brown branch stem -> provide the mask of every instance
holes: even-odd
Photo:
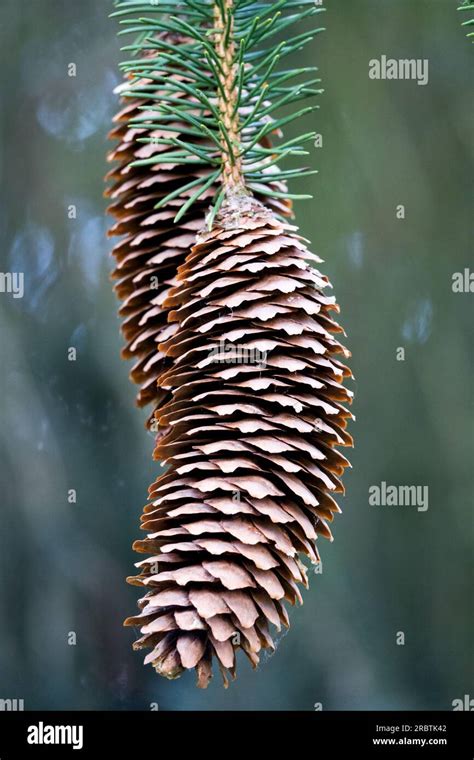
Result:
[[[235,41],[233,33],[234,25],[234,0],[223,0],[224,16],[218,3],[214,3],[215,48],[223,73],[219,73],[218,108],[221,120],[221,131],[222,163],[223,167],[222,180],[224,187],[229,191],[235,191],[243,189],[244,183],[242,168],[242,160],[239,155],[241,150],[239,128],[239,118],[237,106],[238,100],[238,89],[236,84]]]

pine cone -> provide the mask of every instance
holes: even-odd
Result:
[[[158,347],[168,363],[159,374],[158,385],[166,400],[157,413],[160,426],[168,431],[158,442],[154,456],[170,468],[150,487],[150,502],[144,509],[141,526],[149,534],[133,547],[149,556],[137,565],[141,573],[128,581],[149,589],[139,604],[142,613],[125,621],[127,625],[140,626],[142,635],[134,647],[152,647],[144,662],[152,663],[158,673],[173,679],[189,668],[196,668],[200,688],[208,685],[215,657],[227,686],[229,674],[235,678],[235,652],[241,648],[255,668],[261,649],[275,649],[269,626],[289,626],[285,603],[301,602],[299,583],[307,587],[307,573],[299,555],[306,555],[313,563],[320,560],[315,543],[318,534],[332,538],[328,524],[339,509],[331,494],[344,492],[339,479],[349,462],[335,447],[353,445],[345,426],[351,414],[343,405],[353,396],[341,383],[352,374],[335,356],[350,354],[333,336],[343,331],[329,314],[339,310],[334,298],[322,294],[330,282],[313,266],[322,260],[308,251],[296,228],[277,219],[272,211],[250,197],[238,193],[224,204],[211,232],[202,232],[178,273],[178,284],[167,293],[162,308],[169,310],[170,332]]]
[[[121,329],[126,341],[121,357],[136,360],[129,377],[140,387],[136,402],[140,408],[153,403],[153,411],[169,399],[169,393],[157,387],[157,377],[171,364],[158,348],[158,344],[172,337],[176,328],[167,321],[167,309],[162,305],[175,281],[177,269],[183,262],[204,222],[210,202],[220,187],[220,182],[212,183],[176,224],[173,219],[201,184],[185,189],[190,182],[202,180],[205,185],[211,172],[209,166],[185,165],[173,162],[142,166],[130,166],[133,161],[160,155],[161,160],[176,149],[173,145],[137,142],[143,138],[181,138],[188,125],[177,117],[168,123],[168,128],[154,129],[147,125],[156,121],[156,111],[148,110],[156,106],[159,93],[152,99],[128,96],[123,99],[125,104],[114,119],[117,125],[109,134],[109,139],[118,140],[118,145],[108,155],[108,161],[118,161],[119,165],[107,174],[106,179],[114,182],[104,195],[115,201],[107,210],[117,219],[108,236],[125,235],[125,239],[116,244],[113,250],[116,266],[111,277],[118,282],[114,288],[121,303],[119,314],[123,320]],[[291,215],[291,202],[274,197],[267,202],[276,213],[287,217]],[[178,35],[162,34],[161,39],[176,46],[184,45],[189,39]],[[286,190],[285,182],[272,181],[268,184],[278,193]],[[134,84],[135,89],[145,88],[151,80],[143,78]],[[271,148],[271,140],[264,136],[259,143],[264,148]],[[171,193],[176,195],[157,210],[156,205]],[[128,125],[139,119],[144,120],[142,129]],[[118,91],[130,87],[131,74]],[[156,430],[153,412],[147,424]],[[204,139],[196,138],[195,145],[209,144]],[[186,81],[186,76],[180,76],[181,81]],[[157,57],[158,50],[150,58]]]
[[[322,294],[329,282],[312,265],[320,262],[286,221],[291,197],[280,180],[314,173],[304,168],[280,172],[276,164],[288,155],[305,155],[300,143],[313,139],[313,132],[272,147],[267,138],[272,131],[313,110],[306,107],[274,120],[275,110],[319,93],[317,78],[298,83],[298,78],[315,67],[274,70],[282,56],[301,50],[321,27],[287,37],[287,25],[321,11],[302,2],[282,10],[280,2],[269,3],[260,15],[258,3],[241,5],[231,0],[173,2],[156,8],[154,18],[143,18],[135,5],[118,1],[118,16],[131,14],[125,34],[142,33],[128,49],[138,52],[137,60],[123,62],[131,82],[125,94],[131,105],[118,117],[119,148],[111,156],[121,161],[111,194],[119,200],[111,209],[119,220],[112,233],[127,236],[115,249],[117,286],[128,344],[123,354],[139,359],[131,375],[142,386],[138,403],[154,402],[158,433],[155,455],[169,470],[152,485],[141,523],[148,537],[135,543],[135,549],[147,555],[132,583],[148,588],[138,614],[125,624],[141,626],[142,637],[134,646],[152,648],[145,660],[170,679],[195,666],[200,687],[208,685],[215,657],[227,686],[229,673],[235,678],[235,652],[241,648],[256,667],[261,649],[274,648],[269,625],[289,625],[284,601],[301,601],[299,584],[308,585],[302,554],[317,562],[316,535],[331,536],[328,524],[339,509],[329,492],[343,491],[339,478],[348,462],[335,448],[353,443],[345,428],[349,413],[341,404],[352,400],[341,381],[351,373],[335,356],[348,353],[333,335],[342,331],[330,315],[336,302]],[[203,232],[206,206],[212,198],[212,209]]]

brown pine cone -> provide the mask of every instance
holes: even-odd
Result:
[[[170,364],[157,345],[173,336],[176,326],[167,322],[167,309],[162,305],[174,283],[178,266],[182,264],[204,222],[211,201],[220,188],[219,182],[213,183],[175,224],[174,217],[196,191],[199,185],[186,190],[185,186],[201,177],[203,185],[212,171],[206,166],[170,162],[141,166],[130,166],[133,161],[159,156],[163,158],[177,149],[172,145],[137,142],[142,138],[181,138],[180,131],[190,127],[177,117],[168,123],[169,129],[152,129],[146,125],[156,120],[156,111],[146,110],[157,106],[157,99],[127,96],[123,98],[125,105],[115,117],[116,126],[108,135],[119,144],[108,154],[108,161],[120,163],[105,176],[114,183],[104,194],[115,202],[107,210],[117,219],[108,236],[126,235],[113,249],[116,265],[111,277],[118,282],[114,288],[121,302],[119,314],[123,319],[122,332],[126,341],[121,357],[136,360],[129,377],[140,387],[136,403],[142,407],[153,403],[153,410],[170,399],[168,393],[157,386],[158,375]],[[276,213],[287,217],[291,215],[291,202],[273,197],[268,203]],[[163,39],[178,46],[187,41],[184,37],[165,35]],[[287,188],[284,182],[270,182],[274,190],[282,192]],[[159,209],[154,207],[174,191],[176,196]],[[139,91],[152,81],[144,78],[133,85]],[[130,122],[144,119],[144,128],[129,127]],[[271,148],[271,141],[266,137],[259,142],[264,148]],[[153,411],[147,423],[155,430]],[[195,139],[196,146],[205,142],[200,138]],[[130,86],[127,80],[122,86],[122,90]]]
[[[306,569],[299,555],[305,555],[314,563],[320,559],[315,545],[317,534],[332,538],[328,524],[340,510],[332,495],[344,491],[339,479],[349,462],[335,447],[353,445],[345,426],[352,415],[342,404],[350,403],[352,394],[341,382],[352,374],[336,357],[350,355],[333,335],[343,332],[330,314],[339,310],[334,298],[322,294],[330,282],[313,266],[322,260],[308,251],[296,228],[277,219],[273,212],[248,196],[237,194],[226,202],[211,232],[202,232],[178,273],[178,284],[168,292],[162,306],[169,311],[170,333],[158,348],[169,364],[160,373],[157,384],[167,400],[156,414],[165,434],[158,442],[154,456],[170,468],[150,487],[150,503],[143,509],[142,526],[148,535],[133,547],[149,556],[139,563],[140,574],[129,582],[148,588],[139,615],[128,619],[125,624],[141,627],[142,636],[134,648],[152,647],[145,661],[167,678],[176,678],[186,669],[196,667],[199,687],[208,686],[215,657],[227,686],[227,672],[235,678],[235,652],[241,648],[256,667],[261,649],[274,649],[269,624],[289,626],[284,603],[302,602],[298,584],[307,585]]]

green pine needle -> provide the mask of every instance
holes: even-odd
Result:
[[[469,11],[473,13],[473,16],[467,20],[462,22],[462,27],[470,26],[474,25],[474,3],[465,2],[456,10],[461,11]],[[474,37],[474,31],[469,31],[466,36],[469,37]],[[474,42],[474,39],[471,41]]]
[[[312,0],[261,2],[251,0],[234,0],[231,16],[224,0],[180,0],[170,1],[116,0],[113,16],[120,26],[119,36],[132,35],[134,40],[121,49],[133,55],[119,64],[129,83],[120,93],[126,98],[143,98],[149,104],[140,107],[145,115],[130,120],[130,126],[144,131],[138,142],[167,145],[175,150],[132,162],[131,166],[148,166],[163,163],[189,164],[198,167],[210,167],[204,181],[201,176],[175,190],[156,204],[157,209],[189,190],[195,190],[176,214],[177,222],[214,183],[218,185],[225,159],[230,164],[240,159],[243,181],[249,190],[268,196],[287,199],[311,197],[287,193],[282,185],[271,184],[316,173],[305,169],[280,170],[277,164],[288,156],[307,155],[301,145],[315,138],[315,132],[307,133],[269,148],[263,147],[262,140],[279,132],[280,128],[312,112],[318,106],[312,105],[281,114],[281,110],[322,93],[319,78],[306,78],[317,71],[317,67],[281,68],[281,59],[302,49],[323,29],[319,27],[302,32],[299,23],[325,10]],[[218,104],[226,95],[222,83],[223,69],[215,47],[215,7],[221,18],[224,47],[233,42],[234,57],[231,87],[235,95],[232,137],[221,119]],[[223,187],[217,191],[207,222],[212,224],[224,198]],[[171,136],[156,138],[153,130],[166,130]]]

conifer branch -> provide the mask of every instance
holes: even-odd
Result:
[[[280,70],[279,66],[285,57],[304,48],[323,27],[292,35],[288,31],[293,24],[322,12],[324,8],[315,6],[313,0],[290,1],[284,0],[262,3],[245,0],[177,0],[152,6],[137,0],[118,0],[114,15],[122,28],[119,35],[135,35],[135,42],[122,48],[135,56],[120,65],[131,81],[124,94],[128,97],[146,97],[155,103],[139,120],[135,119],[129,125],[150,131],[168,126],[177,113],[189,124],[190,132],[181,132],[180,149],[173,154],[173,161],[182,165],[220,166],[220,183],[227,187],[251,190],[257,171],[263,195],[268,198],[274,189],[278,194],[273,197],[290,200],[292,196],[285,187],[275,188],[268,177],[275,177],[279,170],[278,165],[285,157],[303,155],[302,145],[313,136],[305,134],[291,146],[277,144],[264,156],[258,146],[271,135],[275,136],[282,126],[311,112],[316,106],[301,109],[287,116],[275,117],[275,113],[295,102],[319,95],[323,89],[311,87],[320,79],[299,80],[316,69],[311,67]],[[133,161],[132,166],[152,166],[161,162],[159,156]],[[215,204],[221,197],[217,185],[213,200]],[[285,40],[274,42],[272,38],[282,34]],[[173,44],[178,34],[180,45]],[[196,138],[201,144],[196,149]]]
[[[239,99],[241,95],[236,59],[236,48],[234,36],[234,0],[215,0],[214,5],[215,46],[220,68],[217,74],[218,93],[217,98],[221,124],[222,170],[222,180],[225,187],[235,190],[242,190],[244,182],[242,168],[242,162],[239,135]],[[241,75],[240,82],[244,81]]]

